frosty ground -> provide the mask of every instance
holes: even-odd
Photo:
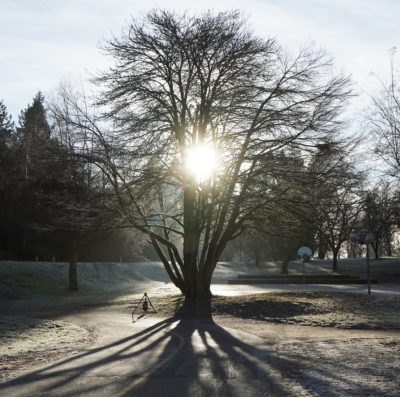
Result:
[[[195,395],[239,395],[241,384],[246,384],[257,393],[268,383],[269,395],[370,396],[397,396],[399,387],[398,372],[400,361],[400,310],[399,291],[400,261],[391,259],[372,262],[372,276],[383,281],[373,287],[372,297],[367,295],[365,285],[349,286],[274,285],[240,286],[226,284],[226,280],[242,273],[279,272],[279,267],[269,262],[261,269],[244,267],[238,264],[223,263],[218,265],[213,281],[213,292],[221,296],[215,300],[215,325],[208,325],[206,332],[214,342],[194,341],[188,344],[185,338],[188,329],[174,323],[167,325],[176,333],[179,328],[185,344],[181,348],[186,357],[192,356],[191,366],[204,368],[196,373],[186,373],[184,369],[167,374],[171,381],[184,378],[191,386],[185,386],[185,391]],[[77,294],[66,291],[67,265],[62,263],[2,262],[0,266],[1,307],[0,330],[1,378],[0,395],[31,395],[33,384],[41,386],[37,381],[27,381],[27,374],[40,371],[66,357],[74,357],[146,330],[170,317],[179,293],[169,281],[161,265],[157,263],[113,264],[79,264],[80,290]],[[136,302],[147,291],[158,312],[132,323],[131,314]],[[339,262],[339,271],[364,275],[366,262],[360,260]],[[132,368],[130,376],[142,380],[126,390],[126,395],[142,395],[150,386]],[[221,332],[228,332],[232,344],[247,343],[231,351],[221,340],[219,347],[214,346]],[[229,361],[231,366],[223,374],[207,373],[207,365],[211,370],[218,360]],[[319,262],[308,265],[307,272],[329,272],[329,262]],[[77,388],[72,395],[90,395],[86,388]],[[93,366],[102,372],[101,360],[93,357]],[[67,395],[64,389],[52,388],[52,395]],[[212,390],[204,387],[202,380],[212,378]],[[292,263],[290,272],[301,272],[300,264]],[[269,382],[257,383],[267,373],[271,375]],[[119,377],[112,386],[117,388],[125,383]],[[256,365],[256,375],[246,374],[252,365]],[[263,367],[265,359],[268,355],[271,361],[269,369]],[[193,346],[203,354],[193,356]],[[153,347],[144,345],[143,352],[150,351]],[[81,378],[88,382],[89,375],[82,373]],[[122,365],[124,358],[119,357],[114,360]],[[154,374],[156,381],[167,377]],[[75,364],[78,368],[81,362],[77,358]],[[239,364],[249,359],[247,366]],[[196,332],[202,332],[196,324]],[[238,348],[243,356],[238,356]]]

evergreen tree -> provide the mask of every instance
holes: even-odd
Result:
[[[34,98],[32,104],[22,111],[19,118],[19,127],[17,130],[20,143],[21,153],[21,165],[26,179],[36,179],[43,176],[43,169],[44,161],[48,155],[48,150],[50,142],[51,129],[47,120],[44,104],[44,97],[39,91]]]
[[[8,140],[11,139],[12,134],[15,130],[15,126],[12,120],[11,115],[8,114],[7,109],[4,103],[0,99],[0,144],[4,143]]]
[[[16,148],[18,184],[16,191],[18,195],[15,202],[16,216],[15,221],[19,230],[19,246],[17,251],[20,256],[30,259],[37,255],[42,256],[43,246],[47,244],[41,242],[40,231],[38,225],[42,224],[45,213],[40,203],[42,194],[41,187],[41,183],[47,176],[53,172],[54,166],[50,160],[52,142],[50,138],[51,134],[51,130],[46,115],[44,97],[39,91],[34,98],[32,104],[22,111],[19,117],[19,125],[17,129],[17,141]]]
[[[16,168],[17,166],[15,152],[16,150],[14,137],[15,127],[11,117],[8,113],[6,107],[2,101],[0,101],[0,243],[0,258],[7,256],[12,249],[13,243],[15,239],[16,229],[16,223],[14,220],[17,184],[17,177]]]

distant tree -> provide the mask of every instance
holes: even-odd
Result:
[[[370,206],[374,207],[374,211],[380,211],[379,217],[386,218],[385,222],[381,219],[381,227],[378,231],[378,239],[375,244],[379,244],[383,234],[388,255],[391,255],[391,240],[395,226],[386,219],[392,215],[398,219],[398,184],[400,180],[400,78],[398,70],[398,66],[395,61],[395,51],[393,51],[391,58],[391,70],[388,83],[382,82],[381,91],[372,98],[372,106],[369,110],[368,123],[369,129],[374,137],[375,146],[374,151],[386,166],[381,170],[395,180],[397,185],[392,198],[390,198],[389,190],[383,187],[381,191],[378,190],[370,194]],[[372,219],[375,215],[371,209],[367,216]],[[387,207],[388,201],[391,201],[391,211]],[[396,220],[397,226],[400,224]],[[380,229],[385,227],[385,231]]]
[[[13,249],[16,239],[17,227],[15,224],[15,207],[17,195],[18,184],[15,137],[15,126],[10,115],[8,114],[6,106],[0,100],[0,258],[1,256],[1,251],[5,250],[7,257]]]
[[[322,226],[323,219],[318,212],[321,204],[321,199],[330,194],[328,189],[326,189],[326,185],[332,185],[332,181],[336,181],[342,177],[342,168],[341,163],[346,155],[342,142],[331,140],[317,144],[317,150],[310,162],[308,169],[310,180],[307,193],[309,210],[307,211],[310,222],[313,226],[317,246],[318,258],[325,259],[329,247],[325,233]]]
[[[296,149],[306,157],[311,149],[328,135],[335,133],[339,125],[338,115],[349,93],[348,79],[342,75],[331,76],[331,62],[322,51],[305,48],[293,57],[283,51],[274,39],[263,40],[255,36],[243,23],[238,12],[207,13],[194,17],[156,10],[151,12],[141,21],[134,21],[123,35],[109,42],[105,49],[114,59],[114,65],[94,82],[105,89],[99,105],[105,105],[105,113],[96,115],[77,103],[71,95],[65,94],[66,109],[61,112],[71,125],[81,129],[82,136],[91,133],[97,151],[96,164],[103,169],[118,199],[121,210],[132,226],[148,236],[172,280],[185,296],[184,311],[210,314],[210,282],[216,265],[228,242],[240,235],[251,223],[255,213],[271,204],[272,185],[279,164],[264,160],[279,152]]]
[[[363,223],[367,229],[373,232],[375,237],[374,241],[371,244],[375,254],[375,258],[378,259],[382,249],[385,249],[387,255],[391,256],[391,241],[398,226],[397,211],[399,207],[397,200],[396,192],[391,184],[386,182],[387,183],[381,183],[372,190],[367,192],[365,198],[364,216]]]
[[[358,217],[357,213],[362,209],[355,205],[359,201],[358,194],[362,178],[352,169],[348,157],[358,143],[358,138],[353,135],[351,143],[336,133],[334,142],[331,136],[327,141],[318,143],[315,152],[306,165],[292,156],[291,161],[286,161],[284,176],[279,184],[288,191],[273,205],[273,212],[266,219],[274,220],[276,233],[286,237],[287,254],[282,263],[282,273],[287,273],[289,261],[297,257],[298,248],[303,245],[309,246],[314,252],[317,248],[320,259],[324,258],[329,247],[334,253],[334,267],[336,267],[337,256],[341,245],[346,239],[350,231],[351,225],[346,225],[346,221],[352,224]],[[355,200],[350,206],[350,196]],[[350,213],[355,210],[355,219]]]
[[[47,172],[45,162],[48,155],[48,150],[51,143],[51,130],[47,119],[45,107],[44,97],[39,91],[34,98],[32,104],[22,111],[19,117],[19,126],[17,130],[21,154],[21,166],[26,180],[34,181],[40,179]]]
[[[53,171],[48,167],[49,163],[50,149],[52,144],[50,127],[48,123],[44,103],[44,96],[39,92],[25,110],[21,111],[19,118],[19,124],[16,130],[16,155],[18,166],[17,172],[18,178],[18,182],[16,186],[16,191],[18,195],[14,205],[16,213],[16,217],[15,221],[19,230],[18,233],[20,241],[18,250],[20,257],[29,258],[38,255],[41,250],[41,242],[38,240],[39,234],[35,224],[40,223],[43,213],[40,208],[40,191],[39,187],[40,181]]]
[[[35,183],[39,206],[43,215],[36,225],[40,233],[45,236],[51,235],[53,244],[57,246],[57,240],[61,240],[69,258],[69,279],[68,286],[70,290],[78,290],[78,277],[77,266],[79,253],[83,250],[84,246],[102,235],[98,232],[109,226],[110,216],[107,199],[108,195],[104,187],[104,178],[99,172],[89,161],[92,155],[93,148],[88,142],[82,141],[77,144],[73,129],[69,129],[61,120],[54,116],[53,109],[50,107],[50,115],[52,123],[51,140],[52,144],[48,147],[47,156],[43,159],[45,167],[48,172]]]
[[[282,266],[281,270],[283,274],[287,274],[290,261],[297,258],[297,251],[301,246],[306,245],[314,249],[314,232],[311,221],[313,208],[310,207],[309,196],[309,189],[312,189],[310,175],[301,152],[297,150],[293,150],[287,153],[281,153],[273,159],[275,171],[272,185],[269,189],[270,193],[268,206],[263,207],[264,212],[259,215],[263,223],[258,228],[263,229],[265,233],[265,237],[268,241],[269,249],[274,259],[278,259],[282,260]],[[272,164],[270,164],[271,171],[273,169]]]
[[[0,143],[3,144],[8,139],[10,139],[15,130],[15,126],[14,123],[10,114],[8,114],[7,109],[3,101],[0,101]]]
[[[369,110],[368,123],[370,131],[374,136],[375,148],[375,152],[379,157],[387,166],[386,170],[387,174],[400,180],[400,83],[400,77],[396,68],[396,64],[394,60],[394,52],[391,59],[391,72],[389,77],[389,83],[382,82],[381,91],[372,98],[372,106]]]
[[[322,197],[317,208],[316,224],[319,234],[322,235],[329,246],[333,255],[332,270],[337,271],[337,263],[338,257],[342,244],[350,238],[351,231],[360,223],[361,213],[363,209],[364,203],[359,193],[360,183],[360,179],[357,176],[343,180],[343,184],[331,186],[328,193]]]

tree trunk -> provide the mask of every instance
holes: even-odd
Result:
[[[373,242],[375,243],[369,244],[373,247],[375,258],[375,259],[379,259],[379,242],[377,241]]]
[[[391,235],[389,234],[385,234],[384,239],[386,251],[386,255],[388,256],[392,256],[391,243]]]
[[[211,285],[211,278],[209,281],[205,281],[205,278],[201,278],[200,273],[195,276],[193,272],[191,277],[197,277],[190,282],[186,284],[194,285],[197,287],[193,290],[186,289],[184,296],[186,296],[182,305],[178,310],[176,314],[177,317],[185,319],[193,319],[206,320],[208,321],[212,319],[211,311],[211,298],[212,296],[210,287]]]
[[[392,254],[391,245],[391,241],[389,240],[388,239],[386,246],[387,244],[386,250],[387,256],[390,256],[391,258]]]
[[[212,308],[211,303],[212,295],[210,289],[210,285],[204,285],[199,288],[199,286],[194,294],[186,294],[182,305],[176,313],[176,317],[189,319],[212,320]]]
[[[71,256],[69,264],[69,287],[68,285],[69,290],[78,291],[78,287],[77,268],[78,254],[77,250],[74,243],[74,245],[71,252]]]
[[[297,244],[289,253],[284,259],[282,262],[281,270],[281,274],[288,274],[288,267],[290,260],[294,259],[296,257],[295,255],[298,248]]]
[[[259,251],[260,250],[255,250],[254,255],[256,268],[257,267],[259,268],[261,264],[261,255]]]
[[[318,259],[322,260],[325,259],[326,253],[325,246],[324,248],[320,247],[319,246],[318,253]]]
[[[327,245],[325,241],[320,237],[319,236],[318,251],[318,259],[322,260],[325,259],[326,254],[327,250]]]
[[[338,255],[339,251],[338,249],[334,249],[333,251],[332,249],[333,258],[332,265],[332,269],[333,271],[337,271],[338,269]]]
[[[195,211],[195,186],[190,182],[188,182],[184,190],[184,223],[183,250],[183,263],[184,261],[183,275],[185,283],[185,296],[196,296],[197,284],[196,286],[197,268],[197,256],[198,242],[196,230],[197,230]]]
[[[286,256],[282,262],[281,271],[282,274],[288,274],[288,265],[291,259],[291,255],[290,254]]]
[[[184,269],[183,268],[184,288],[184,302],[177,312],[177,316],[181,318],[206,319],[211,319],[211,292],[210,290],[211,278],[208,280],[206,271],[200,271],[198,268],[198,253],[199,235],[197,222],[195,214],[195,194],[196,188],[192,181],[188,180],[184,188],[184,208],[183,212],[184,218],[183,255]]]

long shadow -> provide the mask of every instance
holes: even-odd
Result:
[[[0,315],[17,315],[40,318],[42,316],[49,318],[55,318],[70,314],[77,314],[92,310],[96,308],[124,305],[130,304],[133,306],[140,299],[136,297],[142,294],[129,293],[128,289],[119,292],[101,292],[96,295],[93,291],[89,292],[81,291],[74,296],[75,292],[71,292],[65,295],[58,296],[54,295],[44,295],[40,297],[24,298],[20,300],[11,300],[1,301],[0,311]],[[127,298],[123,301],[115,301],[122,296]]]
[[[331,366],[314,364],[309,357],[297,358],[283,355],[274,347],[251,335],[221,327],[212,322],[170,318],[159,322],[133,335],[60,361],[44,368],[0,385],[0,396],[61,396],[65,397],[98,396],[118,397],[141,396],[162,397],[199,396],[287,396],[312,395],[336,397],[350,395],[382,395],[379,386],[364,385],[362,379],[357,382],[341,378],[337,373],[343,374],[352,369],[347,363],[337,361],[336,372]]]

